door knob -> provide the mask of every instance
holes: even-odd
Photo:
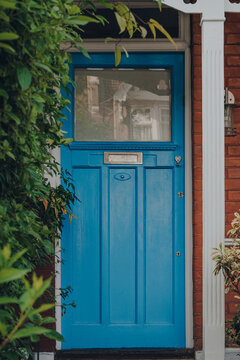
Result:
[[[181,160],[182,160],[181,156],[175,156],[176,166],[178,166],[179,168],[180,164]]]

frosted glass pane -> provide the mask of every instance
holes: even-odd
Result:
[[[77,87],[75,91],[75,105],[74,109],[75,127],[75,141],[82,141],[171,141],[171,84],[170,71],[165,69],[154,70],[146,69],[103,69],[75,69],[75,80]]]

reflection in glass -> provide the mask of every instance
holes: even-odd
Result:
[[[75,106],[74,110],[75,124],[75,141],[171,141],[171,88],[170,71],[165,69],[151,70],[139,69],[135,70],[131,69],[75,69],[75,81],[77,85],[75,92]]]

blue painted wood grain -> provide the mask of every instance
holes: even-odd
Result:
[[[70,146],[61,150],[61,165],[72,173],[80,202],[75,204],[73,212],[78,218],[71,223],[66,219],[62,237],[62,241],[64,264],[61,268],[62,286],[72,285],[73,293],[69,300],[74,299],[78,306],[74,309],[68,309],[62,320],[62,328],[65,341],[63,349],[90,348],[157,347],[185,348],[185,311],[184,198],[178,198],[177,193],[184,190],[184,110],[183,106],[184,84],[184,53],[131,53],[129,58],[122,61],[121,67],[150,68],[171,68],[172,96],[171,112],[172,116],[172,140],[168,143],[119,143],[109,142],[81,143],[75,142]],[[143,151],[143,165],[114,165],[104,164],[104,151],[105,147],[114,151]],[[74,68],[97,67],[114,67],[114,54],[94,53],[89,60],[78,54],[73,54],[73,61],[70,72],[74,78]],[[72,112],[65,111],[68,120],[64,126],[69,138],[74,136],[74,93],[69,95]],[[177,167],[173,158],[177,155],[182,157],[181,166]],[[177,251],[181,251],[181,256],[176,256]]]

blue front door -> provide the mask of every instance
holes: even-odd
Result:
[[[64,339],[63,349],[90,348],[185,348],[185,312],[184,193],[184,54],[133,53],[121,63],[121,69],[114,69],[114,56],[110,54],[91,54],[91,60],[74,53],[71,72],[78,88],[69,96],[72,113],[67,112],[69,120],[65,127],[69,137],[74,137],[74,142],[67,148],[62,149],[61,156],[62,166],[71,172],[80,202],[75,204],[73,211],[77,218],[70,223],[66,220],[62,240],[64,264],[61,270],[63,287],[71,285],[73,289],[72,296],[78,307],[68,310],[61,320]]]

